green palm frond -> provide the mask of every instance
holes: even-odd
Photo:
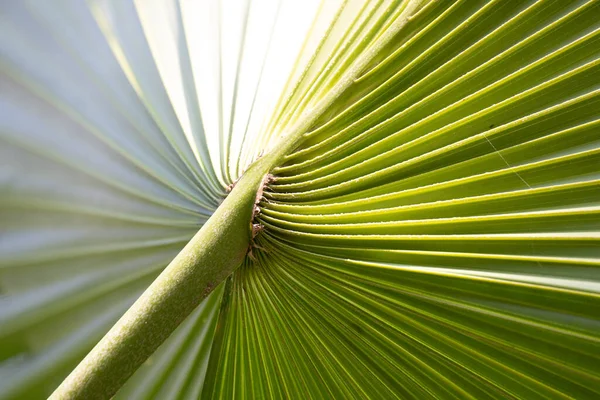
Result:
[[[42,398],[50,394],[206,222],[227,214],[249,226],[242,202],[227,202],[245,192],[253,202],[255,188],[243,180],[268,170],[275,178],[264,187],[253,222],[265,228],[251,241],[252,254],[203,301],[127,382],[115,398],[416,398],[598,398],[600,388],[600,2],[535,0],[401,1],[271,2],[226,2],[75,0],[53,5],[30,1],[0,7],[0,157],[2,161],[0,267],[0,398]],[[227,197],[226,187],[241,176],[239,187]],[[239,228],[240,246],[246,245],[249,232]],[[230,255],[214,254],[219,263]]]

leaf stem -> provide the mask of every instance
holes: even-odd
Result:
[[[218,284],[231,274],[244,258],[250,238],[250,224],[256,193],[268,169],[265,162],[257,162],[250,168],[228,196],[199,231],[133,305],[56,390],[50,399],[106,399],[111,397],[141,365]]]

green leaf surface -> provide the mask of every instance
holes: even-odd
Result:
[[[72,0],[53,5],[28,0],[0,6],[0,222],[0,399],[43,398],[49,395],[179,252],[220,205],[229,185],[254,163],[263,148],[275,179],[263,191],[255,223],[265,226],[253,241],[253,254],[193,312],[130,379],[115,398],[137,399],[352,398],[596,399],[600,395],[600,2],[596,0],[331,1],[315,2],[230,2]]]
[[[265,391],[269,398],[596,398],[600,393],[600,316],[598,147],[600,143],[598,89],[600,8],[598,2],[530,2],[475,1],[430,3],[378,57],[381,61],[353,84],[331,107],[330,118],[320,120],[304,136],[304,142],[286,157],[286,164],[274,169],[276,180],[265,192],[259,219],[266,227],[260,238],[261,255],[257,263],[248,263],[233,274],[224,316],[216,370],[204,398],[250,398]]]

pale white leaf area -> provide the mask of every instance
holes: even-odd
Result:
[[[319,6],[318,1],[236,0],[227,1],[155,0],[63,0],[50,2],[33,0],[0,2],[0,387],[0,398],[42,398],[49,394],[203,224],[224,197],[226,188],[260,152],[257,140],[282,91]],[[150,397],[160,384],[181,386],[181,395],[199,393],[203,379],[187,382],[169,382],[168,375],[206,361],[220,291],[215,291],[131,381],[135,394],[124,388],[124,398]],[[144,386],[135,385],[138,380],[155,382]],[[201,379],[206,367],[195,368]],[[182,349],[192,353],[179,358]]]

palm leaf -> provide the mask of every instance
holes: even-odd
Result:
[[[600,1],[353,1],[263,6],[248,2],[228,15],[231,5],[103,0],[88,2],[66,1],[59,7],[25,2],[12,4],[0,15],[2,207],[0,345],[2,398],[47,397],[219,206],[225,189],[266,148],[267,155],[293,143],[271,171],[276,177],[264,190],[256,223],[264,225],[250,257],[184,321],[116,395],[125,398],[597,398],[600,386],[599,168]],[[283,48],[301,49],[295,63]]]

